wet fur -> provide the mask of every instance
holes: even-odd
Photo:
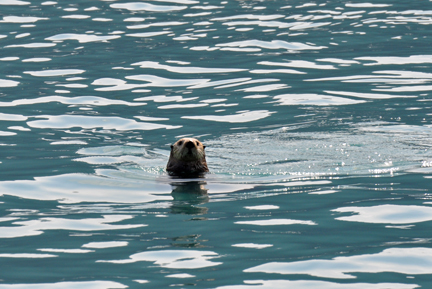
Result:
[[[175,176],[190,176],[199,175],[209,171],[207,165],[205,155],[205,146],[201,142],[196,139],[192,138],[183,138],[178,140],[175,144],[171,146],[171,151],[169,160],[166,169],[169,174]]]

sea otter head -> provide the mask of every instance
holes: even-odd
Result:
[[[209,171],[206,161],[205,154],[205,146],[198,140],[194,138],[182,138],[172,145],[171,148],[170,157],[166,169],[169,174],[175,176],[195,176],[200,175]]]
[[[199,161],[205,158],[205,151],[204,153],[205,146],[198,140],[194,138],[182,138],[175,143],[171,146],[171,150],[172,156],[176,159],[180,161],[188,162],[195,161]]]

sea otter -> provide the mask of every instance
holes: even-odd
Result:
[[[175,176],[198,176],[204,173],[209,171],[207,165],[205,155],[205,146],[198,140],[194,138],[182,138],[175,143],[171,147],[171,151],[169,160],[167,164],[166,170],[170,175]]]

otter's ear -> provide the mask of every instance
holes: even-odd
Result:
[[[206,147],[204,144],[203,146],[204,150]]]
[[[170,146],[171,150],[172,150],[174,146],[172,145]]]

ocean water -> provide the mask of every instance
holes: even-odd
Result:
[[[170,0],[136,1],[64,1],[0,0],[0,288],[192,288],[243,289],[248,288],[393,289],[432,288],[432,141],[432,55],[431,49],[432,1],[232,1]],[[170,178],[165,171],[171,143],[184,136],[198,138],[205,144],[210,173],[199,179]]]

